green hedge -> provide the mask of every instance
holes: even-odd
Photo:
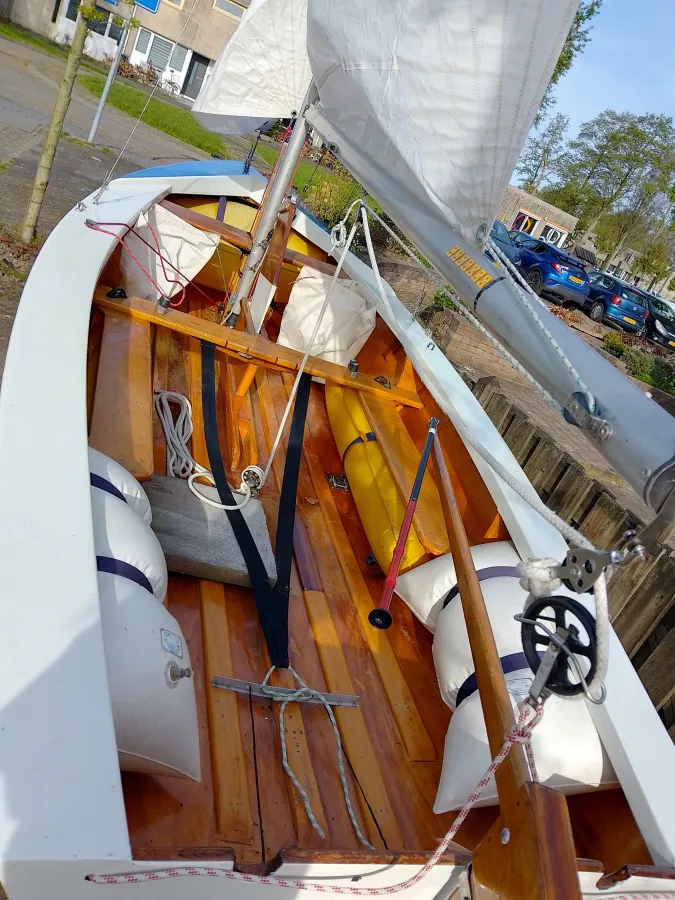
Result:
[[[611,331],[604,336],[603,342],[606,351],[624,362],[628,373],[633,377],[656,388],[668,393],[675,394],[675,380],[672,367],[666,359],[626,346],[619,332]]]

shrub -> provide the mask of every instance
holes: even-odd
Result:
[[[644,381],[650,378],[652,372],[653,358],[641,351],[629,348],[624,351],[622,358],[626,364],[627,372],[633,377]]]
[[[605,335],[603,339],[605,350],[612,355],[618,358],[622,358],[627,348],[624,343],[621,335],[617,332],[613,331],[609,331]]]
[[[673,370],[666,360],[655,356],[652,360],[651,381],[654,387],[672,394],[675,390],[675,382],[673,376]]]
[[[350,203],[359,197],[361,193],[360,187],[356,181],[345,180],[317,172],[310,186],[305,198],[305,202],[312,212],[330,228],[342,219]]]

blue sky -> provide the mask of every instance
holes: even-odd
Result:
[[[604,0],[602,9],[593,22],[592,38],[583,54],[578,56],[569,74],[563,78],[556,89],[557,103],[554,111],[570,116],[570,136],[575,133],[580,124],[608,108],[636,113],[664,113],[675,118],[675,0]]]

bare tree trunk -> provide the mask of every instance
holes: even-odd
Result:
[[[83,53],[85,41],[88,32],[87,25],[87,14],[93,11],[96,0],[82,0],[74,35],[57,94],[51,120],[46,133],[43,149],[39,160],[31,194],[21,227],[20,238],[25,243],[30,243],[35,237],[37,222],[49,181],[52,166],[65,118],[70,102],[74,83]]]

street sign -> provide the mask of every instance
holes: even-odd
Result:
[[[136,0],[136,5],[152,13],[156,13],[159,7],[160,0]]]

